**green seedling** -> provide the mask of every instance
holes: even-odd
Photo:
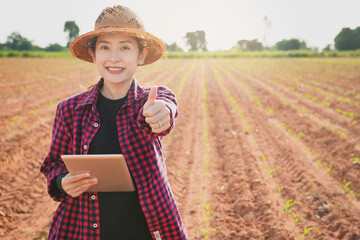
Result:
[[[205,170],[203,171],[203,175],[206,179],[206,177],[209,178],[212,176],[208,171]]]
[[[320,156],[319,153],[318,153],[315,151],[312,152],[312,153],[315,157],[319,157]]]
[[[203,235],[206,240],[208,239],[208,233],[211,231],[215,232],[217,230],[213,228],[204,228],[206,229],[201,229],[201,231]]]
[[[303,221],[303,219],[299,217],[292,211],[290,211],[290,213],[293,217],[294,218],[294,222],[296,223],[300,220]]]
[[[307,228],[305,226],[304,231],[305,232],[296,235],[295,238],[298,238],[296,237],[301,236],[305,239],[307,239],[307,237],[310,231],[315,230],[317,229],[313,227]],[[309,239],[312,240],[317,240],[315,239]]]
[[[333,206],[334,210],[338,210],[341,211],[344,209],[340,206],[335,205]]]
[[[270,114],[268,115],[275,115],[276,114],[275,110],[269,107],[266,107],[266,111]]]
[[[204,222],[205,223],[211,219],[215,214],[213,210],[210,209],[210,204],[205,204],[207,203],[203,202],[202,203],[206,210],[206,215],[203,220]]]
[[[350,158],[349,161],[350,161],[354,164],[360,163],[360,157],[353,157],[355,158]]]
[[[333,173],[337,173],[337,171],[331,168],[333,167],[330,166],[325,168],[327,169],[327,170],[330,174]]]
[[[289,200],[285,203],[283,210],[283,214],[284,213],[292,211],[290,210],[291,206],[296,204],[300,205],[299,203],[291,199]]]
[[[346,133],[339,130],[338,131],[338,135],[342,138],[347,138],[347,134]]]
[[[204,202],[205,194],[205,189],[207,188],[203,187],[201,191],[201,198]]]
[[[324,99],[321,103],[327,107],[330,107],[331,105],[331,103],[325,100]]]
[[[268,173],[271,174],[274,172],[278,171],[281,172],[281,170],[280,169],[268,167]]]
[[[35,114],[40,110],[38,109],[30,109],[32,110],[28,110],[28,112],[30,115],[34,115]]]
[[[327,128],[328,130],[333,132],[335,129],[333,126],[328,126]]]
[[[13,117],[8,120],[8,124],[13,125],[14,123],[15,122],[21,119],[21,116],[17,115]]]
[[[254,126],[248,125],[247,130],[246,128],[246,132],[250,132],[253,127]]]
[[[316,197],[319,197],[320,195],[320,194],[315,184],[311,181],[310,180],[310,184],[313,186],[313,190]]]
[[[206,168],[209,167],[213,165],[213,163],[207,159],[204,164],[205,169]]]
[[[295,137],[296,141],[300,140],[303,136],[303,134],[301,133],[297,134]]]
[[[265,155],[261,155],[258,157],[262,158],[263,163],[266,163],[266,159]]]
[[[281,190],[279,185],[277,185],[278,195],[280,198],[281,196]]]
[[[351,182],[349,181],[344,180],[344,182],[343,180],[344,184],[342,184],[341,183],[340,188],[345,190],[345,191],[350,193],[350,195],[355,196],[360,198],[360,193],[357,192],[353,190],[349,187],[351,184]]]
[[[295,204],[301,205],[299,203],[291,199],[289,200],[285,203],[283,210],[283,213],[289,213],[293,216],[294,220],[295,224],[296,223],[300,220],[303,221],[303,219],[299,217],[291,210],[290,211],[291,206],[293,206]]]

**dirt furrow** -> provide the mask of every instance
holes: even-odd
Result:
[[[354,211],[359,212],[359,207],[355,199],[347,197],[337,188],[338,184],[331,179],[324,170],[319,167],[312,159],[313,158],[302,144],[287,135],[285,131],[278,126],[275,119],[269,118],[265,111],[251,102],[251,98],[241,85],[232,79],[227,78],[226,85],[232,95],[239,99],[238,103],[242,105],[257,130],[254,134],[257,143],[266,157],[266,163],[280,171],[272,174],[274,179],[270,180],[274,182],[274,185],[280,186],[282,199],[283,203],[289,200],[295,200],[301,204],[301,208],[298,204],[292,207],[294,213],[304,221],[298,223],[293,234],[297,234],[305,227],[316,226],[319,230],[317,237],[321,236],[334,237],[337,233],[340,237],[343,231],[347,231],[351,234],[359,234],[353,230],[359,225],[359,219],[349,217],[349,212]],[[341,215],[342,227],[335,230],[336,234],[331,232],[329,233],[324,226],[328,226],[329,222],[319,221],[319,216],[323,217],[323,215],[334,216]],[[350,206],[339,214],[332,207],[338,204],[344,204]],[[247,106],[253,106],[250,110]],[[225,73],[222,77],[226,78]],[[248,98],[244,98],[247,94]]]
[[[275,99],[260,85],[256,84],[248,78],[237,75],[241,78],[241,80],[253,86],[253,90],[266,106],[270,106],[275,109],[276,114],[275,115],[278,120],[289,125],[294,133],[302,134],[301,141],[305,143],[311,150],[321,163],[326,163],[330,173],[341,183],[345,180],[352,182],[352,186],[356,189],[360,189],[360,185],[357,176],[360,169],[358,165],[354,165],[349,159],[360,154],[360,150],[356,148],[360,136],[355,131],[351,131],[347,137],[342,137],[336,132],[330,131],[323,126],[320,125],[310,117],[308,118],[298,117],[296,111],[288,107],[283,106]],[[337,122],[337,118],[326,119],[323,115],[323,121],[333,122]],[[300,102],[301,97],[298,96],[294,101]],[[332,168],[334,171],[330,172]]]
[[[225,223],[221,224],[223,230],[215,235],[215,239],[286,239],[288,232],[282,221],[278,221],[279,216],[278,211],[272,211],[269,209],[274,209],[276,204],[272,196],[271,189],[262,173],[261,166],[257,160],[256,152],[254,152],[249,139],[246,135],[246,128],[240,118],[236,113],[233,106],[212,72],[210,68],[206,69],[211,75],[208,86],[209,90],[209,106],[211,106],[210,117],[210,137],[212,144],[214,160],[217,165],[216,169],[220,169],[219,176],[225,184],[212,191],[216,193],[217,200],[215,209],[220,211],[221,215],[218,219],[224,219]],[[213,226],[219,224],[214,221]]]
[[[202,140],[203,132],[202,132],[205,119],[203,112],[203,104],[201,100],[202,93],[201,84],[201,69],[198,64],[195,71],[191,73],[184,86],[184,90],[178,98],[179,104],[179,117],[176,122],[176,127],[172,133],[172,138],[177,139],[168,145],[164,142],[166,152],[165,156],[167,165],[169,179],[185,225],[190,239],[201,239],[201,223],[204,213],[201,196],[202,188],[207,185],[206,179],[203,178],[202,165],[203,167],[204,146]]]

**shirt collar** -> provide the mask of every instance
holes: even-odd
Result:
[[[99,91],[104,82],[103,78],[101,78],[93,88],[86,92],[85,93],[84,97],[79,101],[75,108],[76,109],[86,105],[93,105],[93,107],[95,107],[99,95]],[[123,106],[124,107],[132,105],[136,101],[138,101],[143,98],[144,94],[144,89],[140,84],[134,77],[128,92],[128,96]]]

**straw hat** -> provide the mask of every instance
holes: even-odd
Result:
[[[120,33],[137,38],[139,43],[145,48],[148,48],[149,52],[143,64],[140,65],[146,65],[154,62],[161,58],[166,49],[162,41],[151,34],[145,31],[143,24],[137,15],[127,7],[118,5],[113,7],[109,7],[103,10],[96,21],[94,31],[89,32],[80,36],[73,41],[69,47],[70,51],[75,57],[85,61],[92,62],[94,61],[88,52],[97,36],[114,33]]]

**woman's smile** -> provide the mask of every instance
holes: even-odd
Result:
[[[124,68],[118,67],[106,67],[107,71],[112,74],[121,74],[119,73],[123,72]]]

